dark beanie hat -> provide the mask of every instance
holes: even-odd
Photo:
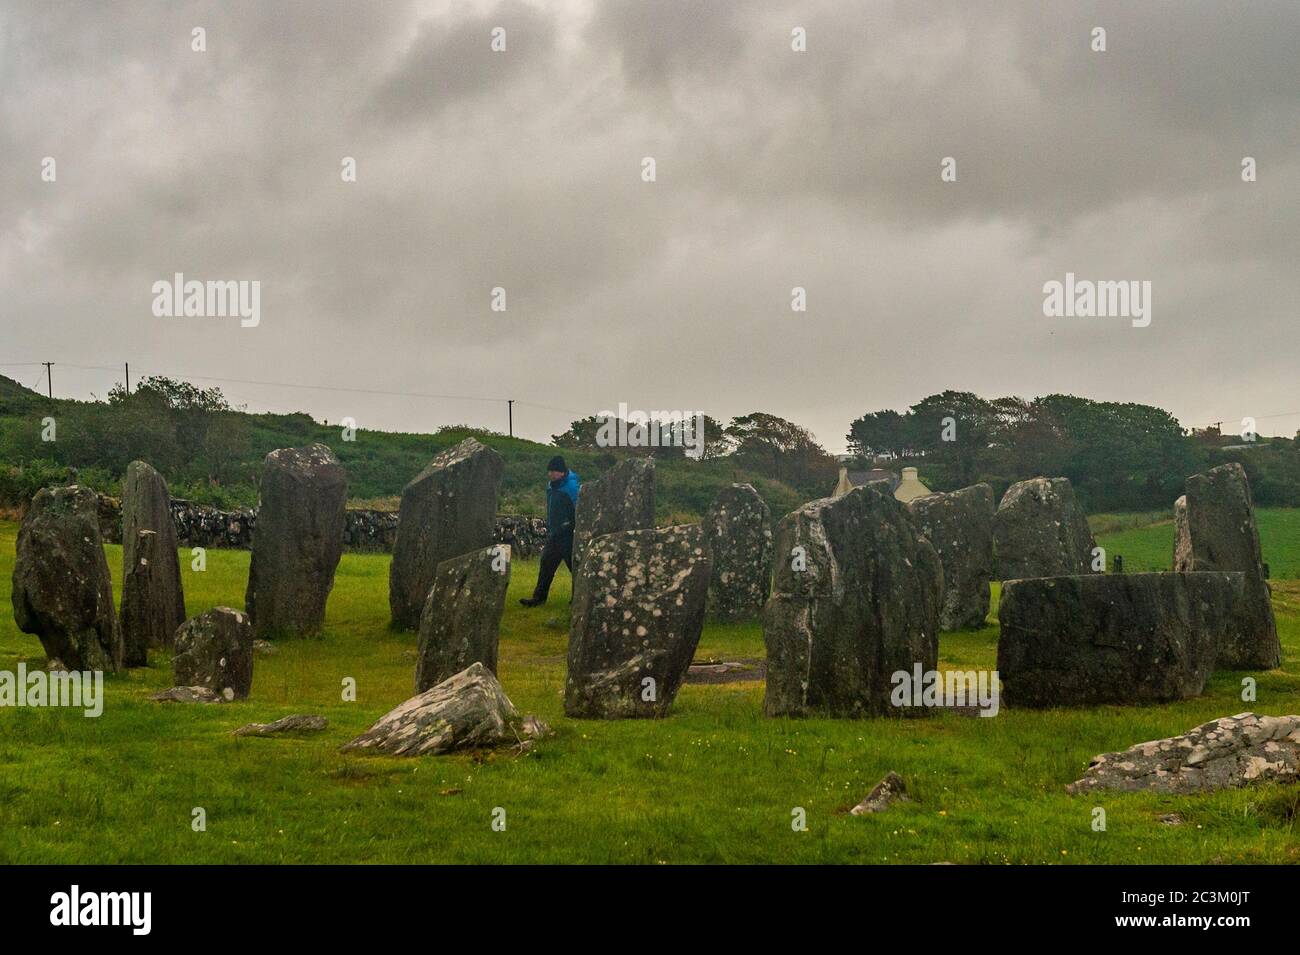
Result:
[[[548,471],[568,472],[565,460],[562,456],[556,455],[550,459],[547,468]]]

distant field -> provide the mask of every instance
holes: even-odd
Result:
[[[1126,569],[1130,571],[1170,570],[1172,566],[1174,528],[1171,511],[1168,515],[1095,515],[1090,520],[1099,544],[1106,548],[1108,563],[1117,554],[1123,556]],[[1300,578],[1300,509],[1284,508],[1260,508],[1256,512],[1264,558],[1274,579],[1283,580]]]
[[[169,659],[156,654],[148,667],[108,680],[105,714],[96,720],[65,710],[0,709],[0,862],[325,862],[800,862],[1115,863],[1300,862],[1300,787],[1270,787],[1191,798],[1140,794],[1069,797],[1063,791],[1095,754],[1183,731],[1212,718],[1251,709],[1276,714],[1300,712],[1300,583],[1275,583],[1285,668],[1258,676],[1259,703],[1241,703],[1238,674],[1218,672],[1202,699],[1172,705],[1001,713],[992,720],[945,714],[923,719],[854,721],[766,719],[761,714],[762,683],[685,687],[664,721],[571,721],[562,715],[568,578],[562,569],[551,606],[527,611],[514,602],[533,585],[536,562],[516,561],[502,632],[500,680],[521,711],[539,714],[558,730],[531,754],[402,758],[342,756],[337,747],[412,693],[414,635],[387,630],[387,556],[347,554],[343,557],[322,640],[283,643],[275,656],[257,658],[252,699],[225,706],[158,705],[144,698],[171,683]],[[223,604],[241,606],[249,554],[210,550],[206,573],[184,572],[190,613]],[[1124,553],[1131,566],[1167,566],[1171,529],[1157,524],[1101,536],[1103,545]],[[325,735],[301,740],[234,739],[231,729],[300,712],[321,713],[332,723]],[[941,667],[993,668],[997,628],[942,637]],[[752,624],[706,628],[698,657],[762,657],[761,629]],[[1298,576],[1295,512],[1261,514],[1265,548],[1275,570]],[[890,769],[903,774],[917,799],[872,819],[844,814]],[[44,660],[37,639],[18,633],[8,612],[0,616],[0,670]],[[0,522],[0,601],[7,605],[16,527]],[[340,702],[340,680],[357,679],[359,702]],[[507,831],[494,833],[488,824],[496,806],[507,811]],[[793,808],[806,809],[809,832],[791,831]],[[1091,831],[1092,808],[1107,811],[1107,832]],[[207,810],[207,832],[191,831],[193,808]],[[1173,828],[1157,821],[1167,812],[1181,813],[1187,823]],[[108,547],[110,563],[119,575],[120,548]]]

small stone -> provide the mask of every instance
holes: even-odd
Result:
[[[861,815],[882,812],[898,801],[910,801],[902,776],[891,770],[869,793],[861,802],[850,810],[851,815]]]

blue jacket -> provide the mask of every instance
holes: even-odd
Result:
[[[579,491],[579,479],[577,473],[570,469],[559,481],[549,481],[546,491],[546,519],[548,534],[553,540],[562,543],[567,540],[571,541],[575,524],[576,504]]]

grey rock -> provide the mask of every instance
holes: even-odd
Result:
[[[245,605],[258,637],[309,636],[319,632],[342,551],[347,489],[346,473],[334,455],[323,443],[304,447],[275,450],[266,456],[260,489],[260,509],[251,559]]]
[[[680,688],[701,636],[712,561],[704,545],[703,529],[697,524],[654,529],[624,531],[593,538],[575,580],[568,653],[565,710],[570,717],[612,719],[664,716]]]
[[[993,491],[989,484],[978,484],[957,491],[927,495],[913,500],[907,506],[919,531],[935,548],[943,569],[944,589],[939,621],[940,628],[946,631],[984,627],[990,605],[990,581],[994,573],[993,526],[995,510]]]
[[[1124,751],[1094,756],[1084,776],[1066,787],[1067,793],[1076,794],[1099,790],[1144,791],[1173,794],[1199,794],[1223,789],[1248,787],[1272,782],[1295,783],[1300,777],[1300,716],[1266,716],[1248,712],[1207,722],[1180,736],[1137,744]]]
[[[177,631],[172,662],[176,686],[204,686],[228,701],[247,698],[251,689],[253,674],[253,628],[247,615],[231,608],[217,607],[187,621]]]
[[[324,717],[317,715],[298,714],[283,717],[270,723],[250,723],[233,730],[233,735],[240,737],[270,737],[282,735],[297,735],[321,732],[327,728],[328,722]]]
[[[573,558],[575,572],[579,571],[589,542],[599,536],[624,531],[650,529],[655,527],[655,465],[653,457],[631,457],[620,462],[599,478],[582,485],[576,507]]]
[[[1208,573],[1141,573],[1023,579],[1004,583],[999,607],[1000,634],[996,664],[1003,683],[1002,700],[1013,707],[1039,707],[1166,702],[1200,696],[1213,669],[1218,646],[1232,626],[1243,585],[1242,574]]]
[[[398,528],[390,570],[389,604],[393,625],[407,629],[416,629],[439,565],[444,561],[493,544],[498,494],[504,466],[501,456],[474,438],[469,438],[442,452],[402,491]]]
[[[479,662],[495,675],[497,667],[500,623],[510,578],[511,554],[508,545],[495,544],[445,561],[439,565],[421,617],[414,690],[420,693],[464,670],[472,663]]]
[[[121,519],[124,574],[121,625],[129,666],[144,665],[141,648],[170,648],[176,630],[186,618],[177,538],[169,493],[164,478],[152,467],[141,460],[129,464],[124,477],[121,504]],[[144,542],[140,534],[146,530],[155,537]],[[141,554],[141,547],[148,547],[148,555]]]
[[[188,703],[203,703],[208,704],[230,702],[227,698],[204,686],[174,686],[153,694],[148,698],[152,701],[157,702]]]
[[[20,631],[38,636],[48,657],[61,659],[69,669],[116,672],[122,667],[124,648],[113,599],[112,582],[99,531],[98,496],[89,489],[75,485],[41,489],[31,501],[19,530],[11,593],[15,621]]]
[[[1092,572],[1094,539],[1068,479],[1041,477],[1013,484],[1003,496],[994,518],[994,541],[998,579],[1003,580],[1083,574]]]
[[[1173,568],[1174,572],[1190,572],[1194,569],[1187,513],[1187,495],[1182,495],[1174,502],[1174,516],[1175,534]]]
[[[768,662],[764,708],[769,716],[821,714],[850,717],[903,714],[890,700],[894,672],[937,668],[939,602],[942,594],[942,570],[935,549],[918,534],[905,507],[880,483],[855,488],[843,496],[812,501],[786,516],[777,527],[775,590],[765,609],[763,625]]]
[[[1186,530],[1182,562],[1195,571],[1242,572],[1245,576],[1245,592],[1240,603],[1237,624],[1220,647],[1217,666],[1228,669],[1271,669],[1281,665],[1281,649],[1270,597],[1270,589],[1265,575],[1249,485],[1245,472],[1239,464],[1230,463],[1188,478],[1186,485]],[[1177,543],[1174,560],[1179,561]]]
[[[713,566],[706,608],[709,617],[724,622],[745,620],[758,617],[770,593],[774,541],[769,508],[755,489],[750,484],[733,484],[720,491],[703,522],[706,544],[712,557]]]
[[[869,793],[861,802],[850,810],[850,814],[855,815],[873,814],[884,811],[896,802],[909,800],[905,783],[901,776],[891,770]]]
[[[403,703],[378,720],[369,730],[343,746],[342,751],[404,756],[439,754],[455,750],[489,748],[518,743],[525,738],[519,714],[491,672],[479,662]]]

